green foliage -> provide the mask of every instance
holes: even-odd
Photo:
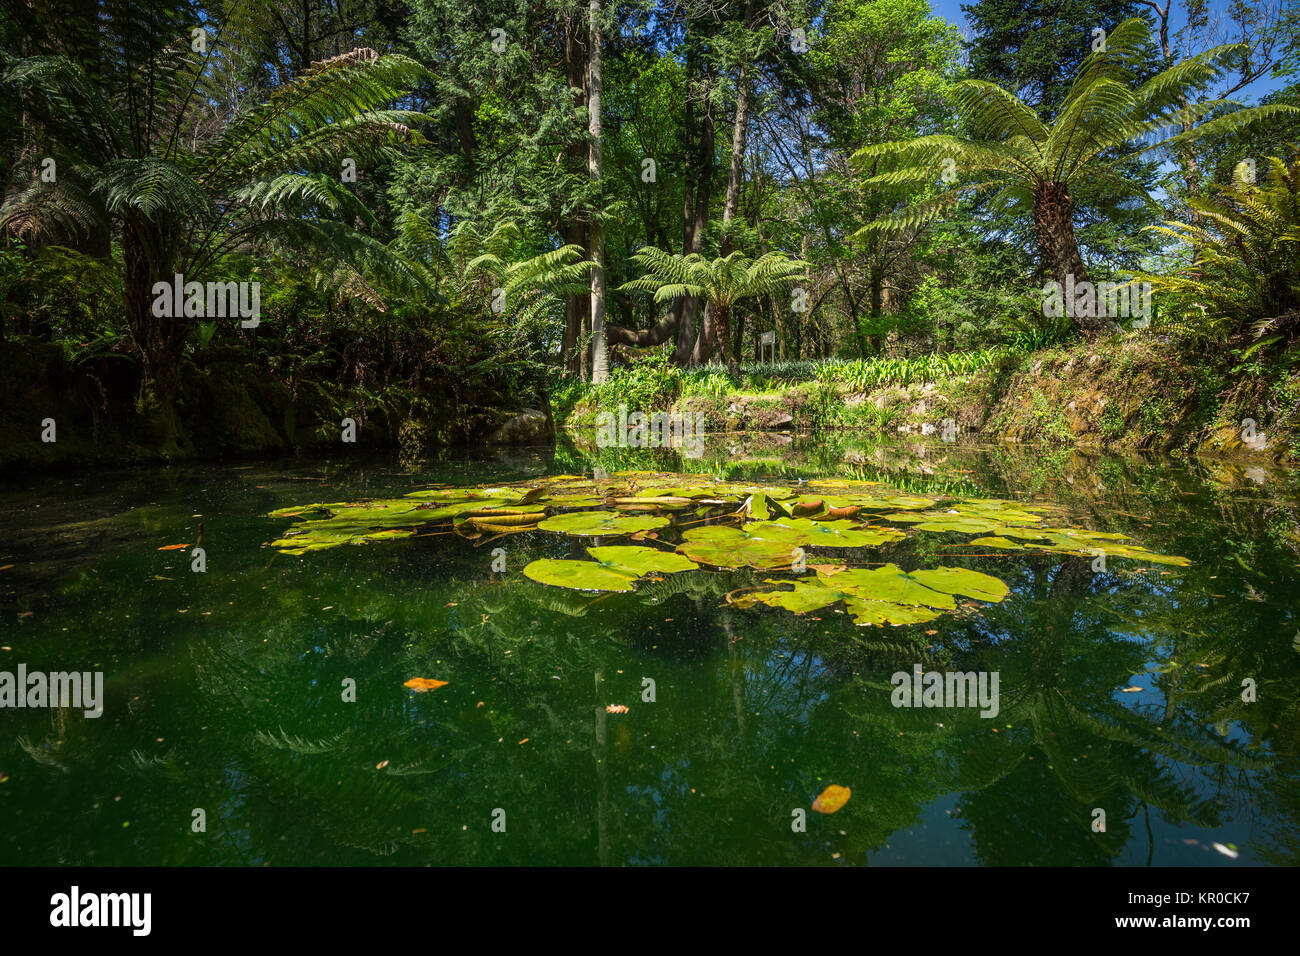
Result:
[[[1086,56],[1050,124],[1014,93],[985,79],[967,79],[957,85],[953,101],[973,132],[972,138],[936,134],[864,147],[854,157],[862,165],[886,156],[897,162],[897,168],[867,176],[862,185],[890,189],[903,185],[957,180],[961,184],[924,202],[912,203],[867,225],[860,233],[867,238],[919,227],[944,213],[962,194],[998,190],[993,202],[1000,208],[1022,208],[1032,199],[1039,240],[1048,268],[1062,273],[1072,269],[1073,221],[1066,217],[1069,184],[1082,180],[1103,184],[1114,193],[1151,202],[1141,185],[1121,175],[1117,150],[1136,145],[1132,155],[1179,149],[1201,138],[1220,135],[1265,120],[1295,113],[1295,108],[1282,104],[1223,111],[1229,104],[1218,99],[1187,103],[1185,95],[1221,74],[1231,58],[1242,54],[1243,45],[1225,45],[1182,61],[1139,83],[1150,31],[1143,21],[1132,18],[1111,30],[1104,47]],[[1050,250],[1044,244],[1049,240],[1062,245]]]
[[[1214,187],[1212,198],[1188,200],[1201,223],[1171,221],[1155,230],[1179,243],[1181,262],[1168,273],[1138,275],[1137,280],[1152,283],[1159,308],[1160,325],[1194,342],[1222,341],[1248,328],[1257,341],[1246,353],[1291,338],[1300,319],[1300,150],[1288,164],[1273,156],[1267,160],[1268,169],[1257,182],[1246,182],[1239,176],[1231,185]],[[1187,261],[1192,252],[1199,254],[1195,260]]]

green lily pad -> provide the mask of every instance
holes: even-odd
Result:
[[[537,529],[572,535],[619,535],[636,533],[662,527],[669,524],[669,518],[661,516],[622,514],[610,511],[583,511],[552,516],[537,524]]]
[[[591,590],[615,592],[632,591],[636,574],[616,569],[594,561],[551,559],[538,559],[524,567],[523,573],[531,579],[540,583],[576,590]]]
[[[910,577],[935,590],[949,594],[960,595],[994,603],[1001,602],[1009,592],[1007,585],[998,578],[968,569],[942,566],[934,569],[925,569],[911,572]]]
[[[642,546],[603,546],[587,548],[588,553],[598,561],[607,566],[639,576],[655,572],[673,573],[697,569],[698,565],[681,554]]]
[[[746,525],[746,529],[754,529],[753,533],[759,533],[759,526],[773,525],[792,529],[806,535],[808,544],[825,547],[865,547],[900,540],[906,537],[906,532],[888,528],[858,528],[851,520],[817,521],[807,518],[786,518],[771,522],[756,522]]]
[[[850,596],[845,599],[846,610],[854,617],[855,623],[861,626],[880,626],[886,624],[897,626],[926,622],[940,616],[942,611],[924,607],[903,605],[890,602]]]
[[[736,606],[743,607],[752,606],[753,603],[761,603],[800,614],[827,606],[843,599],[844,595],[838,591],[818,583],[815,579],[810,578],[805,580],[787,581],[768,579],[766,583],[792,585],[793,590],[777,590],[753,593],[733,601]]]
[[[769,569],[788,566],[793,562],[792,549],[807,543],[807,536],[801,531],[770,522],[751,522],[741,528],[719,525],[691,528],[683,533],[683,541],[677,549],[692,560],[705,564],[728,568],[751,567]]]
[[[819,577],[827,586],[843,592],[848,596],[897,604],[922,606],[945,610],[955,609],[955,602],[951,594],[937,591],[890,563],[880,568],[843,571],[832,576],[818,571]]]

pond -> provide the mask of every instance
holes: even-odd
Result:
[[[1300,508],[1294,474],[1264,467],[917,440],[886,443],[835,439],[714,439],[698,459],[665,450],[546,448],[471,452],[413,466],[383,457],[144,469],[6,483],[0,490],[0,673],[102,672],[98,717],[76,702],[0,710],[0,863],[7,865],[672,864],[1239,866],[1300,863],[1300,624]]]

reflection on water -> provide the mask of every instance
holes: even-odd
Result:
[[[1298,752],[1300,518],[1293,475],[1285,471],[1029,449],[750,438],[718,441],[698,460],[657,451],[549,449],[478,455],[411,467],[385,460],[149,469],[0,487],[0,669],[104,671],[104,717],[86,720],[80,709],[0,710],[0,864],[1038,864],[1231,866],[1300,863]],[[725,595],[772,572],[682,572],[611,595],[578,594],[528,581],[520,571],[532,559],[580,557],[581,542],[527,532],[504,539],[506,571],[493,572],[490,547],[442,534],[291,556],[266,547],[288,524],[266,512],[300,503],[397,496],[434,483],[481,484],[592,470],[662,469],[776,483],[822,478],[867,478],[911,494],[1000,497],[1060,507],[1075,527],[1126,534],[1152,550],[1189,557],[1189,568],[1115,560],[1102,572],[1087,558],[969,548],[963,534],[920,535],[890,557],[906,567],[963,566],[999,577],[1012,588],[1006,600],[908,627],[859,627],[836,606],[797,615],[777,608],[728,606]],[[922,669],[999,674],[1000,711],[893,707],[891,674]],[[830,783],[852,788],[850,801],[834,815],[801,814]],[[424,694],[403,687],[414,676],[449,682]],[[189,548],[197,543],[206,551],[207,572],[192,573]]]

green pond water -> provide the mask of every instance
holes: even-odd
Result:
[[[1267,467],[930,442],[727,440],[693,460],[666,450],[486,449],[413,465],[376,457],[119,471],[5,482],[0,497],[0,671],[102,671],[103,716],[87,718],[82,707],[0,709],[0,865],[702,864],[1235,866],[1300,864],[1300,587],[1300,500],[1296,475]],[[978,707],[899,707],[891,677],[914,669],[998,676],[998,714],[987,718]],[[404,499],[443,507],[468,488],[523,516],[525,530],[478,529],[463,513],[425,522],[431,508],[347,531],[362,544],[337,541],[340,517],[379,514],[367,501]],[[553,518],[593,510],[661,519],[643,536],[566,534]],[[759,514],[735,514],[746,503],[801,531],[772,535],[787,552],[802,546],[808,568],[774,558],[743,568]],[[840,524],[779,513],[812,499],[864,508]],[[812,802],[832,784],[852,792],[836,813],[815,812]],[[663,566],[644,575],[619,564],[654,551]],[[668,495],[686,500],[666,507],[614,500]],[[839,548],[835,528],[873,533]],[[592,494],[556,504],[565,481]],[[596,557],[610,590],[589,590]],[[424,692],[405,685],[416,677],[447,683]],[[541,580],[584,574],[576,589]],[[194,546],[204,548],[206,571],[192,571]],[[1064,537],[1033,539],[1048,524]]]

